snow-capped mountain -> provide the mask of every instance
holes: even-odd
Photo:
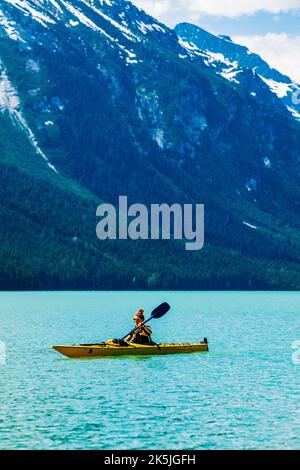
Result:
[[[53,246],[57,243],[67,243],[71,254],[78,249],[92,283],[85,277],[84,286],[96,286],[100,276],[96,265],[99,254],[102,266],[116,256],[116,277],[120,276],[119,262],[124,275],[147,287],[143,266],[153,266],[145,250],[141,249],[137,260],[136,248],[124,254],[120,251],[100,254],[99,247],[95,247],[94,220],[95,202],[99,198],[113,202],[122,194],[127,194],[133,202],[204,202],[206,206],[206,238],[208,246],[199,257],[182,257],[186,272],[178,272],[174,255],[179,256],[176,246],[167,256],[165,248],[152,251],[157,263],[168,259],[160,270],[150,273],[150,279],[164,279],[164,286],[195,286],[204,275],[199,260],[207,267],[207,287],[214,284],[220,270],[220,259],[227,259],[225,278],[230,271],[228,286],[274,286],[274,265],[286,279],[296,273],[299,260],[300,141],[299,106],[289,100],[299,86],[271,68],[259,57],[225,37],[219,38],[190,25],[180,25],[172,30],[126,0],[2,0],[0,7],[0,163],[7,183],[3,198],[8,211],[17,206],[24,217],[24,224],[37,232]],[[69,230],[70,216],[66,214],[67,207],[86,207],[86,201],[91,201],[90,225],[79,210],[75,209],[77,229]],[[53,265],[53,255],[41,268],[39,242],[34,245],[30,256],[37,261],[33,276]],[[51,218],[43,190],[45,185],[62,216]],[[265,283],[255,274],[259,263],[262,275],[269,269],[273,279]],[[67,263],[57,254],[68,275],[83,279],[74,267],[66,268]],[[3,235],[19,236],[18,227],[8,227]],[[20,238],[24,257],[28,252],[29,242]],[[16,252],[4,254],[15,268]],[[37,207],[37,202],[47,208],[41,216]],[[61,268],[52,275],[61,279]],[[49,227],[48,233],[41,227],[42,223]],[[246,261],[234,268],[244,256]],[[279,265],[282,258],[288,265]]]
[[[282,101],[287,109],[295,119],[300,120],[300,85],[271,67],[258,55],[252,52],[246,47],[233,43],[230,37],[226,36],[216,36],[209,33],[201,28],[191,24],[185,23],[181,23],[176,26],[175,30],[179,37],[180,44],[185,48],[187,53],[192,59],[201,60],[216,73],[235,84],[243,86],[253,98],[266,100],[266,87]]]
[[[25,43],[28,31],[24,31],[22,36],[22,27],[19,23],[20,17],[15,9],[25,16],[31,18],[37,23],[45,28],[61,24],[68,28],[75,28],[82,25],[100,34],[106,39],[108,46],[117,48],[121,57],[129,64],[133,64],[139,61],[132,44],[143,41],[149,35],[165,44],[169,40],[174,43],[175,35],[171,30],[131,5],[129,2],[109,0],[96,1],[90,0],[79,0],[75,1],[61,0],[5,0],[11,7],[6,14],[0,8],[0,22],[3,28],[2,32],[13,40]],[[227,36],[215,36],[192,24],[183,23],[176,26],[175,31],[179,38],[179,43],[185,51],[178,50],[179,57],[183,59],[189,58],[201,60],[217,74],[234,83],[244,85],[248,90],[251,96],[265,99],[264,88],[261,81],[283,102],[288,110],[296,119],[300,121],[300,105],[297,97],[300,92],[300,85],[294,82],[287,77],[271,67],[256,54],[250,52],[246,47],[236,44]]]
[[[83,27],[99,34],[109,47],[116,48],[122,58],[134,63],[134,52],[130,50],[132,45],[141,41],[147,35],[161,38],[161,33],[172,38],[176,35],[156,20],[146,15],[128,1],[108,0],[47,0],[43,1],[37,0],[4,0],[6,3],[0,11],[0,21],[3,28],[2,32],[13,40],[23,43],[31,43],[28,35],[29,29],[39,26],[51,31],[56,28],[63,26],[67,29],[79,29]],[[42,34],[43,29],[39,28],[38,33]],[[146,18],[147,24],[142,20]],[[33,21],[30,26],[29,21]]]

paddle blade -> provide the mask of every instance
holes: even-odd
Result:
[[[166,314],[170,309],[170,306],[167,302],[163,303],[154,309],[151,315],[151,318],[156,318],[156,319],[160,318]]]

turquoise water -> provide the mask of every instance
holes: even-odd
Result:
[[[134,293],[58,292],[52,293],[0,293],[0,339],[6,344],[6,362],[0,366],[0,449],[286,449],[300,449],[300,365],[293,364],[291,344],[300,337],[300,293],[290,293],[140,292]],[[142,305],[148,312],[164,301],[170,302],[172,309],[164,318],[152,322],[155,341],[197,341],[207,335],[210,342],[210,353],[158,357],[75,360],[65,358],[49,348],[53,344],[70,344],[103,340],[122,336],[131,329],[132,313]]]

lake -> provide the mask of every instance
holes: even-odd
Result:
[[[274,292],[18,292],[14,293],[0,293],[0,339],[2,343],[2,355],[0,359],[0,449],[179,449],[300,449],[300,367],[292,359],[292,343],[300,338],[300,293]],[[163,301],[169,302],[172,308],[161,320],[152,320],[153,340],[160,342],[198,341],[207,335],[210,352],[186,355],[69,360],[51,349],[51,344],[65,344],[86,343],[124,336],[132,327],[132,315],[138,307],[144,307],[148,313]]]

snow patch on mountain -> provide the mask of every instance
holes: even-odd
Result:
[[[193,42],[189,42],[179,37],[179,43],[186,51],[190,57],[200,57],[204,59],[204,64],[209,67],[212,67],[216,69],[220,68],[221,65],[226,65],[220,71],[216,71],[216,74],[220,75],[227,80],[234,82],[239,84],[240,83],[236,78],[237,74],[241,73],[243,70],[239,68],[238,62],[236,61],[232,62],[221,53],[217,53],[207,50],[200,50]],[[187,56],[179,53],[179,57],[183,59],[187,58]]]
[[[79,25],[79,21],[75,21],[71,19],[70,18],[69,23],[72,27],[75,27]]]
[[[258,226],[255,226],[245,221],[243,221],[243,224],[248,227],[252,229],[255,229],[256,231],[257,227]]]
[[[194,43],[186,41],[181,38],[180,37],[178,41],[180,45],[180,46],[187,52],[189,56],[193,57],[194,56],[201,56],[207,58],[207,55],[200,51],[200,50]]]
[[[136,55],[133,51],[129,50],[124,46],[120,44],[118,44],[119,48],[126,53],[128,57],[125,58],[127,64],[131,64],[140,62],[142,61],[137,60],[137,56]],[[121,53],[120,52],[120,56],[123,57]]]
[[[288,93],[292,91],[291,87],[291,83],[287,83],[275,82],[277,81],[271,79],[267,79],[261,75],[259,73],[259,76],[268,86],[272,92],[276,94],[279,98],[282,98],[288,95]]]
[[[74,6],[63,0],[60,0],[61,2],[70,13],[77,18],[78,21],[87,27],[90,28],[95,31],[100,32],[110,39],[110,40],[114,40],[106,33],[100,28],[91,20],[79,10],[74,7]]]
[[[30,15],[33,19],[41,24],[45,27],[46,27],[50,24],[55,24],[56,22],[54,19],[43,13],[42,13],[31,6],[27,1],[23,0],[4,0],[8,3],[9,3],[17,8],[23,12],[26,16]],[[40,2],[39,3],[38,1],[37,6],[41,7]]]
[[[287,98],[289,96],[293,95],[299,88],[299,86],[293,82],[288,83],[280,82],[271,79],[267,79],[261,75],[259,75],[259,76],[272,92],[277,95],[279,99]],[[296,120],[300,120],[300,112],[292,106],[286,105],[287,110],[289,111]],[[291,99],[292,103],[293,99]]]
[[[0,9],[0,25],[2,25],[9,38],[16,41],[20,41],[24,42],[19,33],[15,28],[16,24],[14,21],[10,21],[3,13]]]
[[[56,169],[44,153],[39,146],[34,134],[28,124],[20,109],[20,100],[16,90],[11,83],[8,78],[6,70],[2,68],[0,62],[0,110],[3,114],[7,110],[14,124],[18,125],[25,133],[32,146],[33,146],[37,154],[41,156],[46,162],[49,168],[58,173]]]
[[[56,0],[49,0],[52,5],[61,13],[63,13],[63,11],[60,6]]]
[[[3,70],[1,70],[0,79],[0,109],[2,114],[6,108],[9,112],[12,117],[15,111],[20,104],[20,102],[15,90],[11,85],[8,79],[6,72]]]
[[[228,66],[235,67],[235,69],[238,65],[236,61],[234,62],[232,62],[228,59],[221,53],[216,53],[211,51],[205,50],[205,54],[207,54],[209,63],[214,62],[220,62]]]
[[[150,32],[157,31],[161,32],[165,34],[166,32],[166,31],[163,27],[159,25],[154,23],[150,24],[146,24],[145,22],[141,21],[137,21],[136,24],[138,25],[138,29],[145,35],[150,31]]]
[[[290,112],[293,116],[295,119],[300,121],[300,114],[297,110],[290,106],[287,106],[288,111],[290,111]]]
[[[221,75],[224,78],[230,81],[232,81],[238,84],[240,83],[236,78],[237,74],[241,73],[243,71],[241,70],[234,70],[231,68],[229,69],[225,69],[221,72],[217,74]]]
[[[231,61],[227,58],[221,53],[215,53],[211,51],[204,51],[207,56],[207,60],[204,61],[206,65],[211,66],[218,66],[223,63],[227,67],[223,68],[221,72],[215,72],[219,75],[228,80],[239,84],[240,83],[236,78],[237,74],[241,73],[243,70],[239,68],[238,61]]]
[[[164,148],[164,130],[160,129],[156,129],[154,132],[154,136],[153,137],[156,142],[160,148],[161,149],[163,150]]]
[[[271,168],[272,164],[271,166],[271,162],[269,158],[268,157],[264,157],[263,162],[266,168]]]
[[[107,33],[104,29],[100,27],[93,21],[84,13],[79,9],[75,7],[65,0],[60,0],[65,7],[75,18],[79,22],[85,26],[102,35],[110,42],[111,46],[115,46],[119,48],[126,53],[130,60],[136,57],[136,56],[133,52],[128,50],[124,45],[120,44],[118,39],[114,37]],[[118,29],[125,36],[127,40],[134,41],[138,41],[139,39],[137,36],[130,32],[128,28],[125,28],[117,22],[112,19],[103,13],[98,9],[94,7],[91,7],[90,3],[85,0],[79,0],[84,4],[92,9],[95,13],[99,14],[102,18],[106,20],[112,25]]]
[[[111,24],[112,25],[119,30],[125,35],[127,39],[132,40],[139,40],[139,37],[138,37],[134,34],[127,28],[110,17],[97,8],[92,4],[86,0],[81,0],[82,3],[89,7],[96,13]]]

